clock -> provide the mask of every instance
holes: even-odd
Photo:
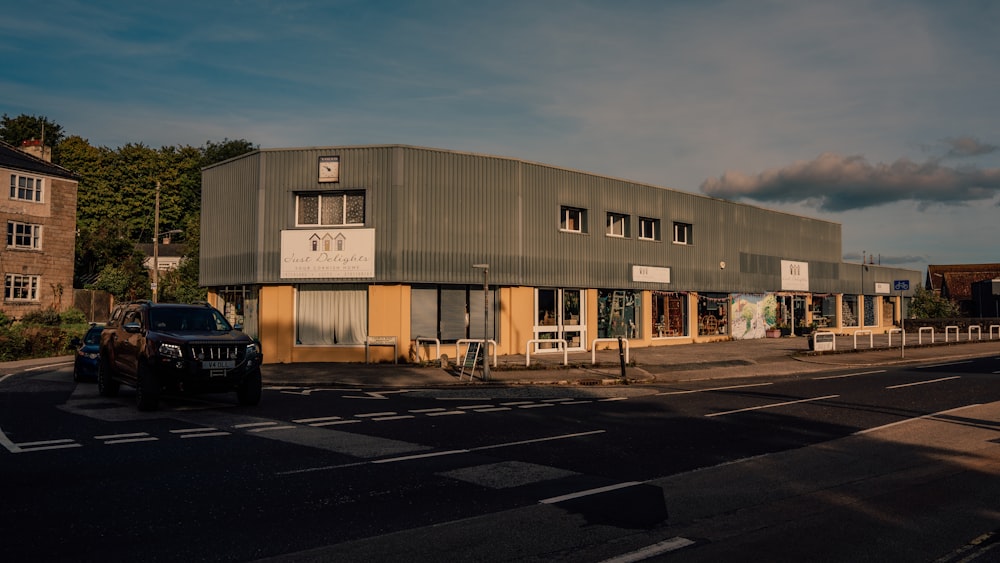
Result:
[[[319,175],[318,173],[319,182],[339,182],[339,156],[321,156],[319,159]]]

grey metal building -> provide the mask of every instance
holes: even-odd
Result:
[[[502,354],[566,347],[589,351],[596,338],[627,337],[633,346],[674,344],[721,338],[758,338],[774,326],[824,327],[841,332],[888,329],[900,317],[907,292],[894,291],[893,281],[906,280],[914,289],[922,276],[916,271],[841,262],[841,225],[640,183],[510,158],[400,145],[262,149],[203,170],[200,276],[219,306],[262,340],[268,361],[351,361],[363,359],[373,338],[397,343],[396,354],[406,359],[423,358],[429,338],[447,342],[482,337],[484,326]],[[375,359],[387,359],[380,347]]]

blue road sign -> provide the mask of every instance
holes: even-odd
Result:
[[[909,280],[894,280],[894,290],[899,291],[907,291],[910,289],[910,285]]]

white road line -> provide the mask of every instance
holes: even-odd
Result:
[[[568,402],[574,400],[571,398],[554,398],[552,399],[545,399],[541,401],[544,402],[548,402],[557,403]]]
[[[956,365],[967,364],[974,363],[970,360],[965,361],[961,361],[946,363],[922,366],[916,366],[915,369],[925,369],[941,367],[946,367]]]
[[[7,374],[0,377],[0,383],[2,383],[8,378],[12,377],[15,374]]]
[[[532,404],[521,405],[517,408],[524,409],[528,409],[544,407],[552,407],[557,405],[550,403],[534,403]]]
[[[493,412],[508,411],[513,410],[509,407],[488,407],[486,408],[480,408],[475,410],[474,412],[481,413]]]
[[[41,365],[25,369],[24,372],[29,372],[41,370],[46,370],[55,367],[70,365],[74,363],[74,361],[69,361],[67,362],[61,362],[49,364]]]
[[[183,439],[192,438],[214,437],[223,436],[229,436],[232,434],[224,431],[220,431],[216,432],[206,432],[200,433],[184,434],[179,437]]]
[[[407,419],[412,419],[416,417],[413,415],[398,415],[394,416],[380,417],[373,418],[370,420],[379,421],[387,421]]]
[[[607,430],[596,430],[592,431],[584,432],[562,435],[511,442],[470,448],[469,451],[478,451],[523,445],[572,438],[605,433]]]
[[[21,442],[16,445],[23,448],[29,448],[37,446],[46,446],[51,445],[72,443],[75,441],[72,439],[57,439],[55,440],[51,440],[28,442]]]
[[[443,408],[427,408],[425,409],[417,409],[409,410],[408,412],[419,414],[424,414],[434,412],[441,412],[447,410]]]
[[[335,420],[341,420],[343,417],[335,416],[329,416],[327,417],[322,417],[299,419],[295,419],[291,421],[299,424],[307,424],[317,422]]]
[[[584,404],[588,404],[594,402],[591,400],[577,400],[573,401],[570,401],[562,403],[559,404],[561,405],[569,405]]]
[[[405,456],[371,461],[372,464],[383,464],[420,459],[444,456],[465,453],[469,453],[469,450],[460,449],[458,450],[450,450]]]
[[[829,376],[817,377],[811,378],[814,380],[823,380],[844,378],[867,375],[877,374],[884,373],[888,370],[876,370],[874,371],[860,372],[845,374]]]
[[[942,415],[953,413],[958,411],[980,406],[980,404],[971,404],[968,405],[934,413],[917,417],[906,419],[880,426],[858,431],[853,434],[856,435],[861,435],[908,423],[925,419],[932,419]]]
[[[741,409],[706,414],[705,417],[712,417],[738,413],[766,409],[789,405],[823,400],[835,398],[839,397],[841,395],[827,395],[829,396],[818,397],[778,403],[763,405]]]
[[[156,437],[148,436],[150,437],[134,438],[124,439],[108,440],[103,443],[109,445],[142,442],[157,441],[160,439]]]
[[[286,430],[295,429],[299,427],[292,425],[283,425],[275,426],[271,426],[255,428],[249,429],[248,432],[255,433],[260,433],[274,431]]]
[[[756,387],[772,385],[774,383],[758,383],[756,384],[750,384],[730,386],[703,389],[680,391],[666,392],[658,393],[655,395],[677,395],[726,390]]]
[[[396,415],[397,413],[393,411],[388,411],[384,412],[366,413],[355,414],[354,416],[358,418],[368,418],[388,416]]]
[[[49,450],[62,449],[82,447],[82,444],[77,443],[70,441],[70,443],[66,443],[55,445],[34,447],[23,449],[18,453],[24,453],[29,452]]]
[[[604,402],[621,401],[626,400],[629,398],[627,397],[608,397],[610,398],[599,399],[599,401]]]
[[[934,383],[952,380],[961,378],[961,376],[952,376],[948,377],[925,381],[916,382],[891,386],[886,387],[885,389],[896,389],[915,386]]]
[[[427,413],[427,416],[433,417],[436,416],[440,416],[459,415],[466,414],[466,411],[444,411],[442,412]]]
[[[457,409],[467,410],[471,410],[483,408],[484,406],[488,406],[489,405],[480,404],[476,405],[469,405],[459,406],[453,407]]]
[[[117,434],[105,435],[101,435],[93,436],[97,440],[109,440],[130,438],[141,437],[146,437],[150,435],[146,432],[140,432],[136,433]]]
[[[234,428],[241,429],[247,428],[262,427],[271,426],[275,426],[279,423],[272,421],[268,422],[244,423],[234,425]]]
[[[534,402],[532,401],[512,401],[514,402],[509,402],[499,403],[503,406],[518,406],[527,404],[531,404]]]
[[[323,422],[318,422],[309,425],[315,427],[320,427],[337,425],[359,423],[363,420],[353,419],[349,419],[347,420],[339,420]]]
[[[593,489],[586,490],[550,498],[540,500],[539,504],[554,504],[566,501],[602,493],[643,484],[640,482],[633,481],[631,482],[626,482]]]
[[[212,427],[197,427],[199,428],[194,428],[178,429],[170,430],[171,433],[176,434],[203,433],[208,432],[216,431],[219,429]]]
[[[635,551],[602,561],[601,563],[634,563],[648,559],[659,555],[677,550],[695,544],[695,542],[686,538],[680,537],[674,537]]]

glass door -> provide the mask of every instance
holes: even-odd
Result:
[[[585,310],[583,302],[583,290],[572,289],[536,288],[534,339],[541,340],[553,340],[562,339],[566,341],[568,350],[585,350],[586,344]],[[555,342],[549,343],[541,342],[535,344],[535,351],[558,350],[558,346]]]

